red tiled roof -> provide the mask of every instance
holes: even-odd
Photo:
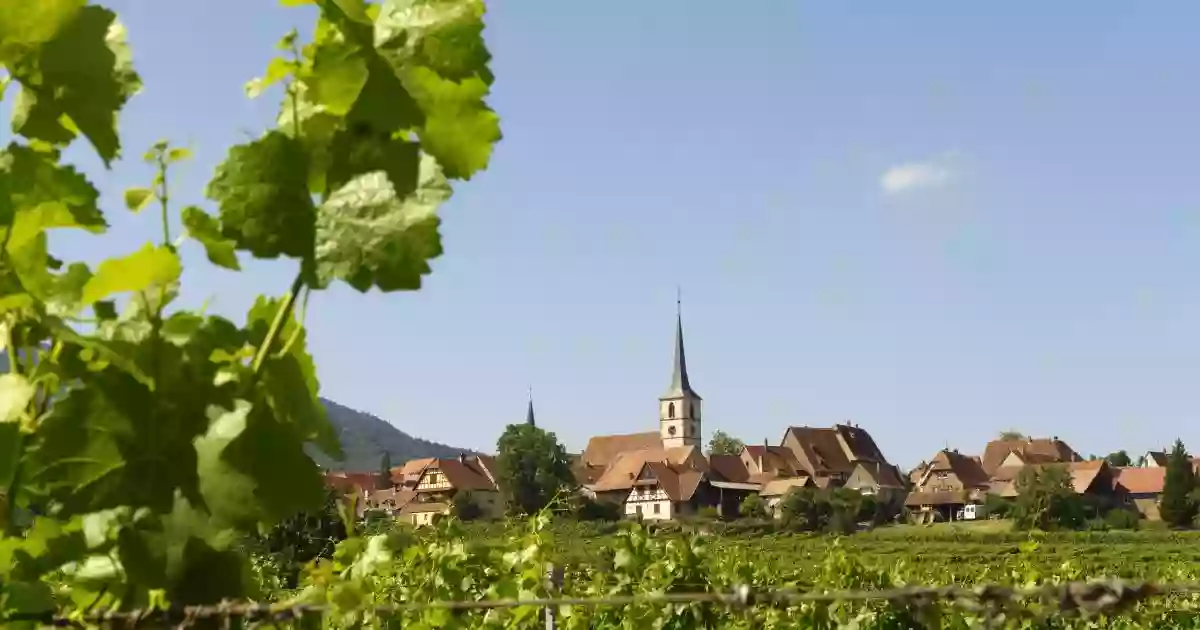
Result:
[[[598,436],[592,437],[580,458],[586,466],[608,466],[621,453],[631,451],[655,448],[662,448],[662,440],[659,432],[646,432],[642,433]]]
[[[739,483],[744,483],[749,479],[750,475],[744,463],[740,457],[736,455],[710,455],[709,459],[711,472],[717,480]]]
[[[1025,462],[1033,464],[1055,462],[1064,463],[1081,460],[1080,456],[1064,442],[1058,439],[1032,438],[1021,438],[1008,440],[1000,439],[991,441],[986,445],[982,459],[983,470],[990,475],[1003,463],[1010,453],[1017,452]]]
[[[1132,494],[1158,494],[1162,492],[1165,480],[1166,469],[1162,467],[1147,468],[1131,467],[1116,468],[1115,484]]]

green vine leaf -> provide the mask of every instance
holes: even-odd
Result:
[[[196,206],[187,206],[182,212],[182,223],[189,236],[201,244],[204,248],[209,261],[221,267],[233,270],[240,270],[240,265],[236,253],[236,244],[233,240],[225,238],[221,233],[219,221]]]
[[[16,64],[28,55],[34,54],[39,47],[54,38],[59,31],[74,18],[85,4],[85,0],[48,0],[31,5],[21,0],[0,0],[0,64]]]
[[[154,193],[150,188],[141,187],[127,189],[124,194],[124,200],[127,208],[131,211],[136,213],[141,211],[155,197]]]
[[[283,349],[265,363],[260,383],[264,396],[279,420],[293,426],[303,440],[314,444],[329,456],[340,459],[343,455],[336,433],[327,418],[325,408],[319,398],[319,384],[314,361],[306,349],[305,330],[294,317],[290,316],[285,320],[279,335],[284,345]],[[281,304],[279,300],[259,298],[246,316],[250,344],[257,346],[261,345]]]
[[[494,78],[488,67],[490,56],[482,38],[484,7],[482,0],[384,0],[375,25],[375,46],[403,80],[404,86],[424,111],[424,121],[418,132],[423,150],[437,158],[447,177],[466,180],[488,165],[493,145],[501,139],[498,116],[484,102]]]
[[[119,141],[116,130],[116,114],[140,88],[140,79],[132,67],[131,55],[124,41],[124,31],[110,10],[90,5],[78,8],[69,20],[59,23],[52,38],[33,51],[28,51],[10,70],[23,87],[14,106],[13,130],[27,138],[64,145],[80,133],[87,137],[107,165],[119,154]],[[67,5],[60,0],[51,4],[58,10]],[[64,10],[53,14],[57,17],[67,16]]]
[[[421,287],[421,277],[430,272],[428,261],[442,253],[436,210],[451,194],[448,184],[431,158],[426,157],[421,163],[420,180],[416,190],[406,197],[399,197],[386,175],[381,171],[361,175],[333,193],[321,207],[317,222],[316,264],[318,280],[323,284],[335,279],[343,280],[361,292],[375,286],[384,291],[415,290]]]
[[[82,305],[89,305],[118,293],[143,291],[152,287],[170,284],[178,280],[182,270],[178,257],[170,248],[163,246],[155,246],[149,243],[133,254],[122,258],[107,260],[101,263],[96,272],[83,288],[81,300]]]
[[[207,192],[209,198],[218,203],[222,234],[236,243],[238,248],[248,251],[260,259],[287,256],[304,259],[311,256],[313,244],[313,226],[315,209],[308,187],[308,156],[301,143],[279,131],[272,131],[254,142],[233,147],[209,184]]]
[[[0,155],[0,192],[8,193],[0,196],[0,223],[11,225],[14,220],[20,222],[8,239],[10,245],[15,241],[20,244],[46,229],[66,227],[78,227],[93,232],[101,232],[108,227],[98,206],[99,193],[85,177],[70,166],[54,163],[55,154],[39,152],[25,146],[10,144]]]
[[[241,526],[256,522],[274,523],[303,510],[313,510],[322,505],[324,498],[323,480],[316,465],[302,450],[302,440],[294,428],[279,422],[269,413],[240,399],[232,409],[210,408],[211,423],[207,433],[196,440],[201,492],[210,511],[219,521]]]

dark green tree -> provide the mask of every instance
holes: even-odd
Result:
[[[379,476],[377,483],[377,488],[384,489],[392,487],[391,473],[392,465],[390,452],[384,451],[381,457]]]
[[[566,452],[553,433],[545,431],[533,425],[523,423],[508,426],[498,440],[497,449],[498,481],[510,512],[518,514],[533,514],[544,508],[562,492],[572,489],[575,484]]]
[[[1074,529],[1081,526],[1085,517],[1085,507],[1081,498],[1075,493],[1069,471],[1064,466],[1049,466],[1040,469],[1029,467],[1021,471],[1016,483],[1018,495],[1010,511],[1017,529],[1032,530]]]
[[[740,455],[744,447],[743,442],[722,431],[718,430],[713,433],[708,446],[709,455]]]
[[[1126,450],[1120,450],[1110,454],[1106,458],[1107,462],[1112,466],[1123,467],[1131,466],[1133,462],[1132,458]]]
[[[739,512],[742,517],[749,518],[765,518],[767,515],[767,507],[765,502],[758,493],[751,493],[744,498],[739,507]]]
[[[483,514],[482,510],[475,498],[470,492],[460,492],[454,497],[451,508],[452,515],[459,520],[464,522],[473,521],[479,519]]]
[[[1162,520],[1172,527],[1187,527],[1191,525],[1196,514],[1197,506],[1193,494],[1196,484],[1195,473],[1188,453],[1181,440],[1177,440],[1168,456],[1163,491],[1160,501],[1159,512]]]

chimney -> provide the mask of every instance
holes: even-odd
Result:
[[[765,456],[769,447],[769,444],[767,438],[764,438],[763,446],[763,450],[759,457],[758,466],[761,472],[765,472],[764,464],[765,462]]]

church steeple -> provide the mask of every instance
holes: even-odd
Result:
[[[530,426],[536,426],[534,410],[532,396],[532,388],[530,385],[529,391],[528,404],[527,408],[526,423]]]
[[[701,398],[691,386],[687,368],[681,314],[681,300],[677,294],[677,310],[673,369],[671,382],[665,394],[660,397],[660,434],[664,447],[700,446],[702,433],[700,421],[701,409]]]
[[[662,398],[675,398],[689,395],[699,399],[700,397],[691,387],[687,369],[685,348],[681,314],[681,300],[677,295],[677,317],[675,339],[673,370],[670,386]]]

